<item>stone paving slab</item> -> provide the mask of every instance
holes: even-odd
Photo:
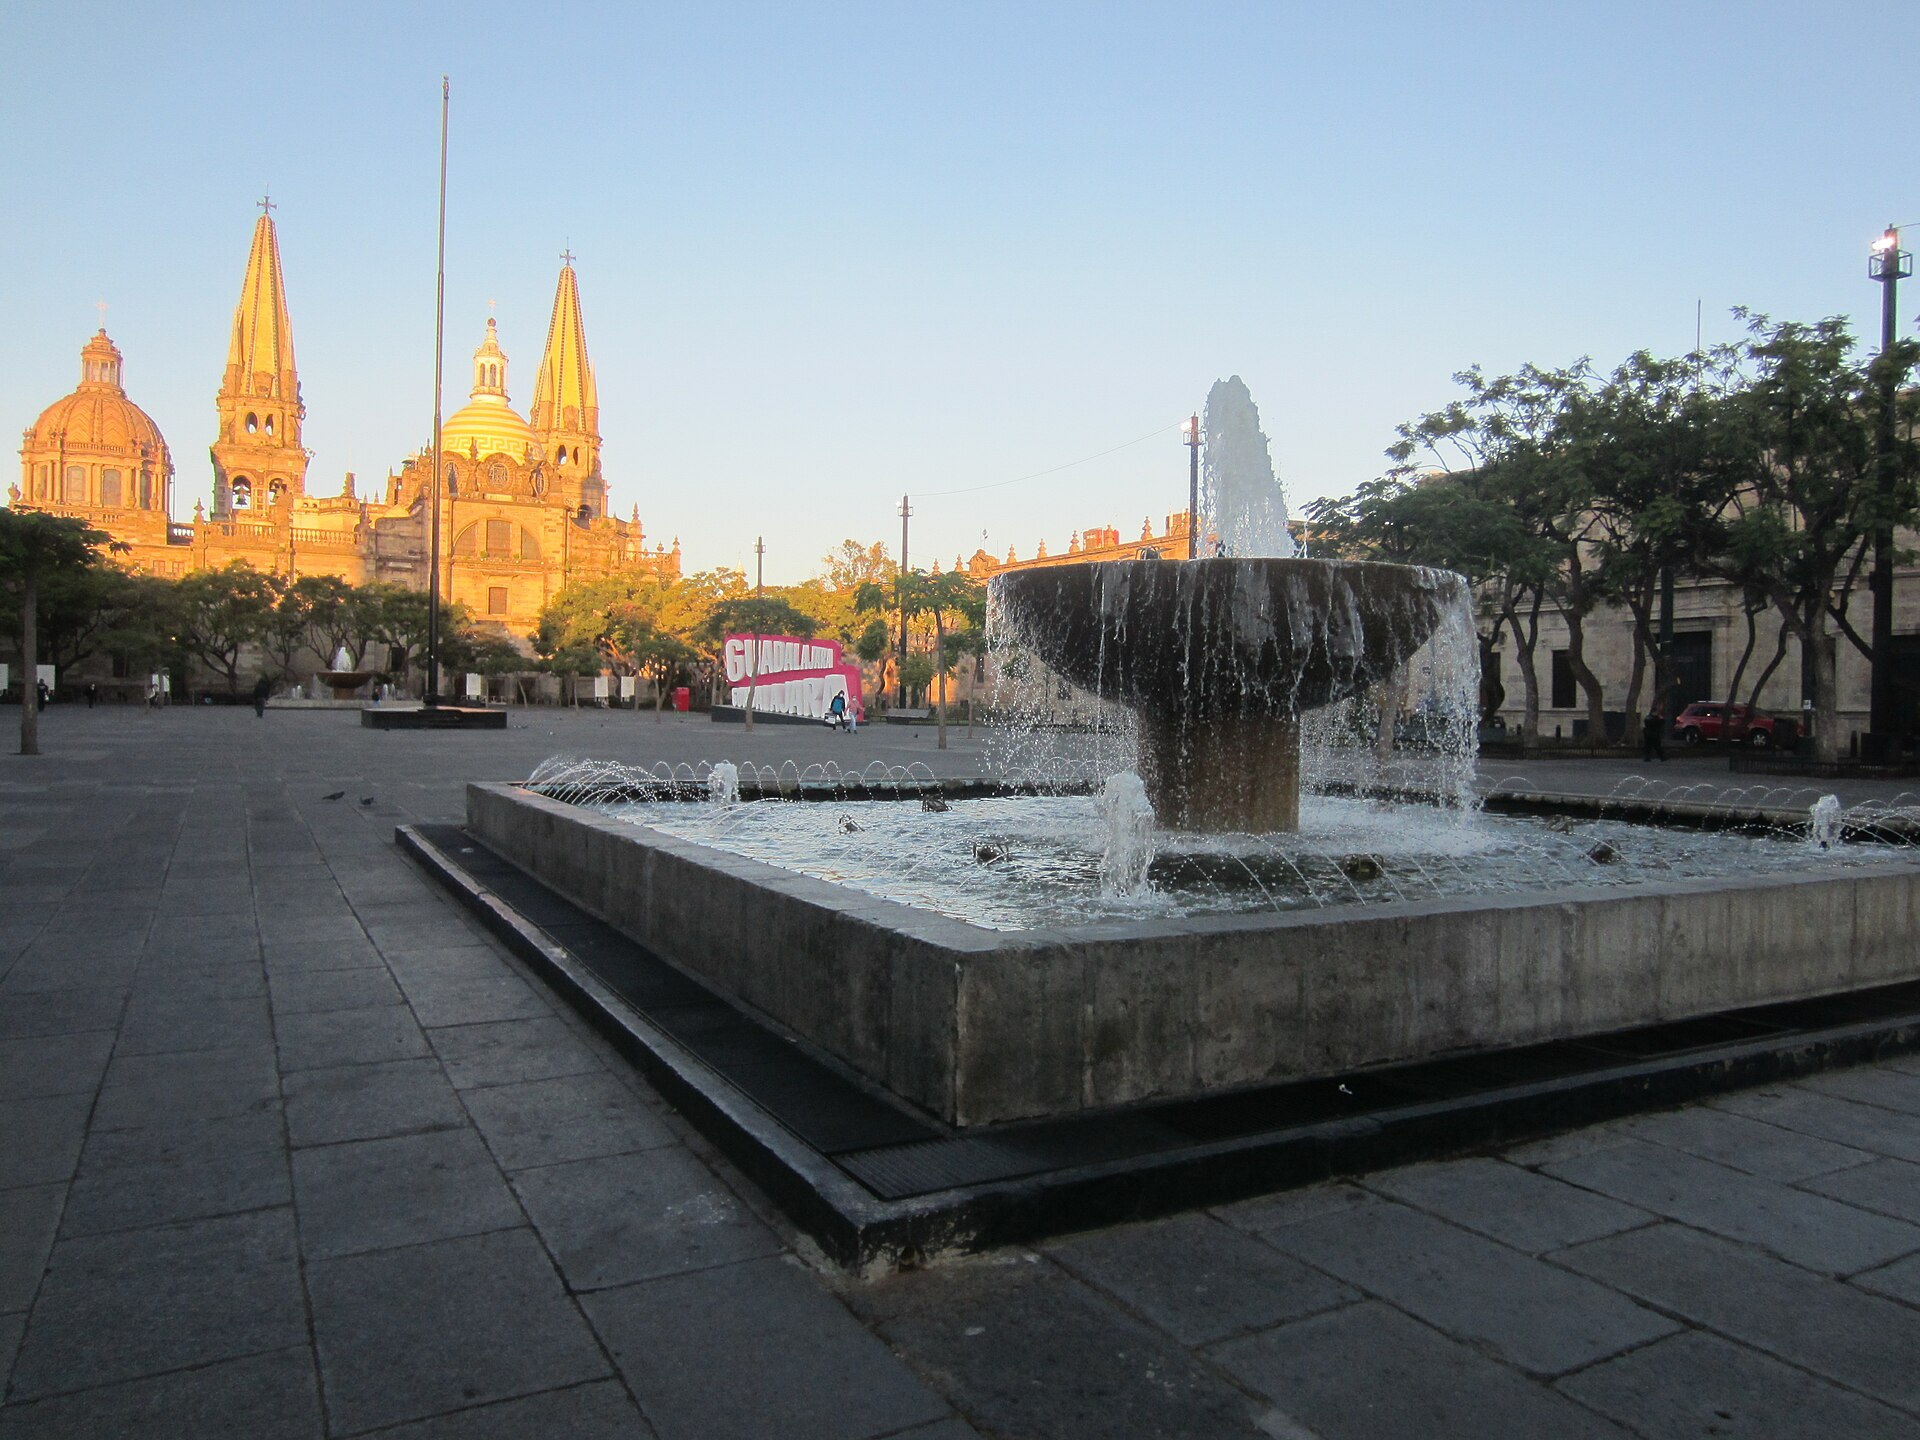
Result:
[[[1372,1293],[1438,1329],[1477,1344],[1523,1370],[1544,1375],[1561,1374],[1672,1332],[1676,1324],[1608,1289],[1402,1205],[1384,1202],[1297,1224],[1267,1236],[1270,1243],[1356,1287]]]
[[[568,1298],[532,1233],[524,1228],[310,1263],[306,1269],[316,1341],[330,1419],[338,1433],[349,1433],[597,1378],[609,1373],[605,1356]]]
[[[924,733],[742,733],[679,716],[656,728],[598,712],[516,712],[505,734],[416,736],[360,731],[348,715],[273,712],[262,736],[250,711],[91,712],[50,708],[39,760],[0,760],[0,1436],[264,1437],[843,1436],[848,1440],[1114,1436],[1639,1435],[1920,1435],[1920,1254],[1905,1253],[1920,1155],[1920,1061],[1910,1057],[1449,1161],[874,1280],[820,1271],[748,1183],[710,1155],[613,1054],[394,852],[393,824],[458,819],[467,778],[514,778],[557,750],[632,760],[920,761],[944,776],[975,773],[980,741],[937,753]],[[1544,789],[1606,793],[1630,767],[1503,764]],[[1725,776],[1701,762],[1674,761],[1688,780]],[[374,807],[323,800],[343,784]]]
[[[1205,1215],[1189,1215],[1151,1225],[1129,1226],[1052,1243],[1043,1249],[1055,1262],[1185,1345],[1200,1345],[1355,1302],[1356,1291]]]
[[[640,1152],[598,1157],[514,1172],[512,1183],[528,1215],[568,1283],[576,1294],[780,1253],[782,1242],[700,1163],[677,1147],[659,1147]]]
[[[1760,1247],[1808,1269],[1839,1275],[1867,1269],[1920,1249],[1920,1228],[1811,1194],[1758,1180],[1721,1165],[1639,1142],[1547,1167],[1548,1173],[1706,1231]]]
[[[755,1440],[768,1435],[804,1435],[822,1440],[872,1440],[945,1415],[948,1407],[790,1260],[769,1257],[591,1294],[582,1302],[662,1440]]]
[[[1320,1440],[1516,1440],[1625,1440],[1629,1433],[1574,1402],[1385,1305],[1371,1301],[1217,1346],[1211,1356],[1230,1374],[1271,1403],[1261,1418],[1266,1435],[1310,1436]]]
[[[324,1433],[311,1351],[305,1345],[148,1378],[103,1386],[60,1397],[0,1409],[0,1440],[75,1440],[79,1437],[138,1437],[142,1440],[318,1440]]]
[[[54,1246],[12,1377],[11,1396],[35,1398],[306,1343],[307,1332],[292,1214],[282,1209],[100,1236],[61,1240]]]
[[[1820,1277],[1780,1260],[1684,1226],[1665,1224],[1579,1246],[1562,1253],[1561,1262],[1578,1274],[1629,1293],[1672,1314],[1773,1355],[1787,1363],[1920,1415],[1920,1375],[1911,1362],[1920,1351],[1920,1312]]]
[[[1920,1435],[1919,1421],[1764,1355],[1710,1335],[1692,1332],[1664,1340],[1559,1381],[1559,1390],[1645,1436],[1723,1436],[1733,1440],[1828,1440],[1843,1435],[1853,1440],[1911,1440]]]

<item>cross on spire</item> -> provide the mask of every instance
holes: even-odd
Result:
[[[256,202],[257,206],[270,218],[270,214],[272,209],[276,208],[275,204],[271,201],[270,196],[263,196],[262,200]]]
[[[574,258],[569,245],[567,249],[563,250],[561,257],[564,263],[570,266]]]
[[[105,316],[109,307],[107,302],[103,300],[96,302],[95,307],[99,313],[100,321],[100,328],[104,334],[104,328]]]
[[[494,316],[496,301],[490,298],[488,302],[490,318]]]

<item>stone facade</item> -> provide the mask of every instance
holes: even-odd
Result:
[[[333,575],[354,583],[393,582],[424,590],[430,579],[432,439],[364,498],[349,473],[337,495],[312,496],[302,432],[305,415],[274,222],[264,204],[254,232],[216,403],[211,509],[196,500],[191,523],[171,521],[173,462],[157,425],[125,395],[121,355],[103,330],[83,349],[81,385],[45,410],[23,438],[21,481],[9,491],[11,504],[80,517],[126,547],[116,558],[138,571],[173,578],[238,562],[282,576]],[[601,468],[597,388],[587,350],[576,273],[565,256],[528,421],[510,406],[507,359],[491,317],[475,357],[469,402],[441,425],[440,561],[442,593],[482,622],[523,643],[547,601],[566,583],[630,569],[679,576],[680,544],[647,546],[636,506],[627,520],[609,515],[607,482]]]

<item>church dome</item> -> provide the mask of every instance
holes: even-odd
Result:
[[[506,387],[507,357],[498,344],[495,320],[489,317],[485,339],[474,355],[474,382],[469,403],[442,421],[441,442],[443,456],[480,456],[504,454],[515,460],[526,460],[536,437],[529,423],[510,407]]]
[[[102,330],[82,349],[82,383],[71,393],[46,408],[24,436],[23,451],[99,452],[119,457],[142,455],[164,462],[168,454],[165,441],[155,421],[127,397],[122,386],[122,355]]]

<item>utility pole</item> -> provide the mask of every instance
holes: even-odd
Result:
[[[1199,554],[1199,471],[1201,435],[1199,418],[1196,411],[1182,426],[1184,443],[1190,449],[1190,499],[1188,517],[1189,540],[1188,559],[1196,559]]]
[[[1874,601],[1871,635],[1870,733],[1863,758],[1885,762],[1897,758],[1898,721],[1893,669],[1894,539],[1890,513],[1894,498],[1896,457],[1894,439],[1895,379],[1891,358],[1897,339],[1896,299],[1898,280],[1912,274],[1911,254],[1900,249],[1898,227],[1890,225],[1872,248],[1868,275],[1883,286],[1881,357],[1883,369],[1880,424],[1877,438],[1879,499],[1884,514],[1875,526],[1873,568],[1869,587]]]
[[[756,537],[756,584],[755,588],[756,606],[754,626],[749,655],[748,695],[744,713],[744,727],[748,732],[752,731],[757,683],[757,668],[760,639],[759,629],[761,618],[759,610],[764,598],[763,575],[764,537]]]
[[[903,494],[899,511],[902,521],[902,536],[897,593],[899,604],[899,639],[897,669],[897,705],[904,710],[907,696],[905,669],[907,658],[907,630],[905,580],[908,573],[908,546],[909,522],[912,512],[908,494]]]

